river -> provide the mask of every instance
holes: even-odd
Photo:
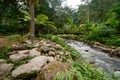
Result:
[[[111,57],[107,54],[103,52],[99,51],[96,49],[94,49],[89,45],[82,42],[77,41],[73,40],[65,40],[65,42],[73,48],[77,50],[79,53],[80,51],[80,53],[84,58],[84,59],[88,61],[94,65],[99,68],[101,68],[106,72],[119,72],[120,74],[120,58],[113,58]]]

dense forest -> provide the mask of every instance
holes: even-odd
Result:
[[[120,7],[119,0],[97,0],[99,1],[94,0],[88,1],[90,0],[85,0],[84,3],[84,4],[79,5],[79,8],[74,10],[67,6],[62,7],[63,0],[40,0],[38,3],[37,1],[33,4],[35,4],[35,12],[34,16],[35,20],[35,33],[36,35],[40,33],[48,33],[46,34],[53,33],[74,33],[82,35],[83,40],[93,40],[98,41],[105,44],[110,45],[120,46],[120,36],[119,38],[120,30],[120,22],[119,17],[120,15],[119,10],[120,12]],[[30,19],[29,8],[30,8],[28,2],[21,0],[16,1],[16,0],[11,1],[7,0],[1,0],[0,3],[0,18],[1,16],[0,23],[0,34],[8,35],[11,34],[21,34],[21,35],[29,33],[29,23]],[[80,27],[80,24],[84,24],[84,27]]]
[[[47,55],[48,57],[47,53],[50,53],[50,57],[52,55],[56,58],[55,52],[51,52],[55,50],[57,51],[57,47],[61,49],[57,52],[62,51],[66,54],[62,55],[64,56],[61,61],[65,62],[70,59],[72,59],[70,71],[60,74],[57,75],[54,80],[119,80],[119,76],[115,77],[114,73],[110,72],[107,73],[103,71],[98,69],[94,69],[92,65],[94,61],[89,64],[81,58],[81,56],[78,51],[74,49],[67,45],[67,43],[66,39],[72,40],[76,40],[82,42],[86,44],[95,45],[93,44],[106,45],[103,47],[109,46],[110,50],[101,50],[104,52],[109,52],[111,57],[111,53],[116,58],[120,58],[120,0],[79,0],[82,2],[76,9],[66,5],[62,6],[65,1],[66,0],[0,0],[0,39],[4,37],[8,39],[8,43],[3,46],[5,40],[7,39],[0,40],[0,59],[6,59],[7,63],[11,63],[15,65],[14,66],[11,71],[16,69],[16,68],[22,64],[29,62],[24,60],[29,60],[33,58],[34,57],[31,57],[23,59],[24,61],[21,60],[21,62],[12,60],[8,59],[8,55],[9,56],[15,52],[19,53],[18,47],[20,50],[24,50],[23,48],[31,50],[32,49],[36,49],[35,45],[40,44],[38,48],[40,48],[38,51],[43,51],[42,56],[44,52],[46,57]],[[51,79],[44,79],[36,78],[38,79],[33,79],[33,76],[28,78],[28,73],[27,75],[27,79],[26,77],[20,80],[53,80],[50,76]],[[15,47],[10,48],[12,47],[11,46],[14,42],[16,43],[20,42],[20,44],[16,44],[17,48]],[[4,77],[1,78],[1,72],[0,75],[0,80],[9,80]],[[26,37],[32,42],[26,41],[26,44],[23,40],[27,38]],[[20,77],[24,75],[23,74],[18,77],[14,76],[15,78],[14,80],[17,80],[16,78],[22,78]],[[60,46],[53,47],[53,45],[56,45],[58,44],[62,45]],[[40,43],[37,43],[36,39],[40,39]],[[0,60],[0,71],[1,69],[2,61]],[[49,41],[47,41],[48,39],[57,43],[53,43]],[[68,55],[66,56],[67,52],[66,51],[70,52],[69,57]],[[47,45],[49,45],[52,44],[51,48]],[[11,74],[12,74],[13,77],[14,72],[14,70]],[[43,72],[45,76],[44,69],[43,67]],[[14,79],[12,78],[10,76],[10,80]],[[84,50],[87,52],[90,50]],[[57,63],[61,65],[63,64],[59,63]],[[50,49],[52,48],[52,50],[47,50]],[[55,74],[51,74],[52,76]],[[30,44],[30,46],[27,45]],[[45,43],[46,45],[43,44]],[[21,47],[22,44],[22,49]],[[63,71],[65,70],[60,70]],[[112,70],[115,71],[117,70]],[[119,74],[120,76],[120,71]]]

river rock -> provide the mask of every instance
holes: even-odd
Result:
[[[14,54],[9,56],[9,57],[11,60],[13,62],[22,60],[28,57],[28,54],[18,53],[20,54]]]
[[[51,62],[45,65],[41,68],[41,71],[38,75],[36,79],[37,80],[53,80],[55,75],[60,72],[67,71],[69,69],[69,65],[67,64],[65,64],[61,62],[57,61],[52,61],[54,62]]]
[[[55,60],[51,57],[41,56],[37,56],[39,57],[36,57],[29,61],[29,63],[25,64],[24,64],[20,66],[16,69],[12,71],[12,77],[17,78],[21,78],[21,79],[25,78],[29,78],[37,75],[37,71],[38,73],[40,71],[42,66],[48,62]]]
[[[41,53],[36,50],[36,48],[35,48],[31,50],[29,54],[29,58],[30,57],[40,56]]]
[[[12,64],[2,63],[4,64],[0,64],[0,77],[4,77],[9,74],[13,67],[13,64]]]

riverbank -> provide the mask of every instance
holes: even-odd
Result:
[[[93,80],[103,80],[108,79],[115,80],[119,80],[118,78],[113,75],[108,75],[100,70],[95,68],[94,66],[90,64],[82,58],[79,52],[78,52],[73,48],[72,48],[65,43],[62,39],[56,36],[52,35],[42,35],[41,38],[37,38],[32,45],[29,40],[23,40],[12,45],[8,50],[3,52],[4,57],[0,59],[0,69],[1,73],[0,76],[1,80],[6,80],[4,79],[13,80],[19,80],[17,79],[26,80],[42,80],[41,78],[43,78],[43,77],[40,76],[44,76],[44,79],[46,79],[45,76],[48,78],[48,76],[47,76],[48,74],[50,79],[47,80],[53,80],[53,77],[55,77],[55,79],[54,80],[65,80],[61,78],[67,78],[67,80],[86,80],[84,79]],[[62,71],[66,71],[63,73],[61,73],[55,76],[54,74],[61,72]],[[58,67],[55,67],[56,66]],[[51,73],[48,73],[49,72]]]
[[[93,48],[99,50],[97,51],[101,51],[107,53],[110,57],[119,58],[120,58],[120,47],[114,46],[110,46],[103,44],[102,44],[98,42],[84,42],[87,43],[89,45]]]
[[[77,40],[78,41],[83,42],[89,45],[93,48],[98,50],[99,51],[105,52],[106,53],[110,56],[116,58],[120,58],[120,47],[116,46],[111,46],[113,45],[110,46],[105,44],[99,43],[101,42],[91,41],[83,40],[83,39],[82,35],[81,37],[77,35],[67,35],[63,34],[65,35],[56,35],[62,38],[73,40]]]
[[[120,59],[119,58],[115,58],[109,57],[109,55],[95,48],[91,47],[91,45],[86,44],[86,43],[73,40],[66,40],[66,43],[72,47],[73,48],[77,50],[78,52],[79,50],[79,53],[85,58],[83,59],[89,62],[89,63],[94,65],[94,66],[98,68],[102,68],[105,72],[112,73],[117,73],[115,72],[119,73],[118,72],[120,73],[120,67],[119,69],[120,63]]]

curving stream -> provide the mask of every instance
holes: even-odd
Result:
[[[81,53],[83,57],[91,63],[95,65],[95,66],[103,69],[104,71],[109,72],[119,72],[120,70],[120,59],[119,58],[115,58],[109,57],[109,55],[103,52],[101,52],[97,50],[90,47],[90,45],[85,44],[85,43],[73,40],[65,40],[65,42],[73,48],[80,52],[80,55]]]

